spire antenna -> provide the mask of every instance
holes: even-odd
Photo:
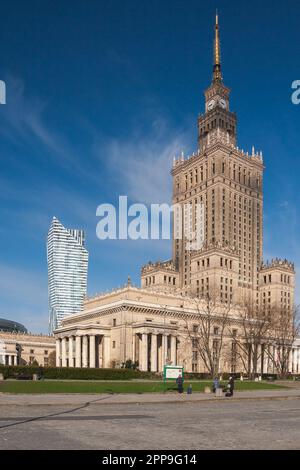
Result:
[[[214,53],[214,58],[213,77],[213,81],[222,81],[221,64],[220,42],[219,33],[219,21],[218,10],[216,10],[215,29]]]

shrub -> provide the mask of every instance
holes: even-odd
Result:
[[[158,378],[156,374],[149,372],[143,372],[131,369],[104,369],[76,368],[42,367],[31,365],[29,366],[0,366],[0,373],[3,373],[4,378],[17,378],[18,375],[22,375],[26,376],[34,374],[38,374],[42,373],[42,376],[46,379],[58,379],[81,380],[121,380],[144,379]]]
[[[138,369],[138,365],[139,365],[137,361],[134,362],[130,359],[126,361],[127,362],[122,363],[121,368],[124,369],[124,368],[127,369],[131,369],[136,370]]]
[[[184,376],[185,380],[213,380],[211,374],[207,373],[184,373]],[[239,379],[241,374],[239,373],[231,373],[225,372],[219,374],[219,377],[222,376],[222,380],[226,381],[227,380],[228,380],[230,376],[232,376],[236,379]]]

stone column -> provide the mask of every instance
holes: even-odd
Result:
[[[162,336],[162,347],[161,364],[161,370],[163,371],[166,363],[167,351],[167,337],[164,333]]]
[[[298,348],[298,352],[297,363],[297,372],[299,375],[300,371],[300,348]]]
[[[8,365],[11,366],[12,364],[12,355],[9,354],[8,357]]]
[[[148,369],[148,335],[145,333],[143,333],[142,336],[141,350],[142,354],[141,363],[141,370],[143,371],[147,371]]]
[[[110,346],[111,340],[110,336],[103,336],[103,341],[102,339],[103,345],[103,367],[106,368],[110,368],[111,364],[110,363]]]
[[[91,368],[95,368],[96,363],[95,365],[96,348],[95,337],[96,336],[92,335],[90,337],[90,345],[89,356],[90,354],[89,361],[89,367]]]
[[[80,368],[81,366],[81,336],[76,336],[75,339],[75,345],[76,353],[75,362],[75,366],[76,368]]]
[[[82,367],[87,368],[88,366],[88,336],[86,335],[85,334],[82,338]]]
[[[288,363],[288,372],[289,372],[293,373],[294,367],[294,348],[291,348],[289,352]]]
[[[61,352],[62,358],[62,367],[66,367],[67,363],[66,365],[66,337],[62,338],[62,354]]]
[[[74,367],[73,354],[73,336],[70,336],[69,339],[69,357],[68,355],[69,363],[69,367]]]
[[[257,347],[257,373],[260,374],[261,374],[262,370],[261,372],[261,362],[262,358],[261,356],[262,352],[262,348],[260,344]]]
[[[298,355],[298,350],[296,347],[294,350],[294,354],[293,365],[294,363],[293,369],[295,375],[297,372]]]
[[[99,367],[102,368],[104,367],[104,361],[103,354],[104,356],[103,347],[104,336],[100,336],[102,337],[98,337],[98,342],[99,346],[98,349]]]
[[[132,360],[134,364],[135,360],[135,351],[136,347],[135,349],[136,345],[136,336],[134,333],[132,336]]]
[[[249,345],[249,351],[251,351],[250,354],[250,358],[248,354],[249,361],[249,365],[250,373],[253,373],[253,351],[251,346],[251,349]]]
[[[264,344],[263,351],[263,373],[266,374],[268,373],[268,364],[269,360],[268,351],[268,345],[266,344]]]
[[[271,346],[272,362],[271,373],[274,373],[275,369],[276,354],[276,350],[275,346]]]
[[[177,340],[176,336],[171,336],[171,361],[172,365],[176,365],[177,361],[177,350],[176,352],[177,346]]]
[[[152,333],[151,338],[151,371],[153,372],[157,372],[157,334]]]
[[[60,367],[60,345],[61,341],[60,339],[56,339],[56,367]]]

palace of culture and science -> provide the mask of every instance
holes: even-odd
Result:
[[[162,371],[165,364],[183,364],[188,371],[203,372],[206,367],[185,340],[187,324],[192,326],[201,312],[193,307],[192,298],[203,299],[214,292],[220,305],[232,304],[233,308],[232,321],[235,325],[237,335],[241,334],[239,323],[239,307],[246,301],[270,311],[274,305],[288,314],[293,310],[294,300],[295,272],[293,264],[285,260],[275,259],[267,263],[263,263],[263,178],[264,166],[262,152],[245,152],[237,147],[237,115],[230,110],[230,90],[224,85],[220,57],[219,21],[217,15],[215,27],[214,58],[212,82],[205,92],[205,112],[198,117],[198,140],[197,151],[187,158],[174,159],[172,171],[173,185],[173,204],[184,206],[183,229],[188,224],[193,231],[202,223],[204,244],[197,250],[188,250],[186,238],[173,236],[172,259],[164,262],[150,263],[141,269],[141,288],[133,287],[130,282],[123,288],[85,300],[82,312],[67,317],[55,332],[57,365],[73,367],[117,367],[127,360],[138,361],[141,370]],[[230,363],[230,359],[223,357],[222,371],[240,370],[240,365]],[[266,356],[262,353],[259,367],[261,372],[271,372]],[[196,208],[199,204],[202,208],[201,221]],[[300,370],[300,353],[295,367]],[[228,347],[232,338],[227,337]]]

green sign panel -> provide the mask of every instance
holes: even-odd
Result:
[[[184,380],[184,367],[182,366],[164,366],[164,382],[168,381],[166,380],[171,380],[176,381],[179,376],[181,375]]]

